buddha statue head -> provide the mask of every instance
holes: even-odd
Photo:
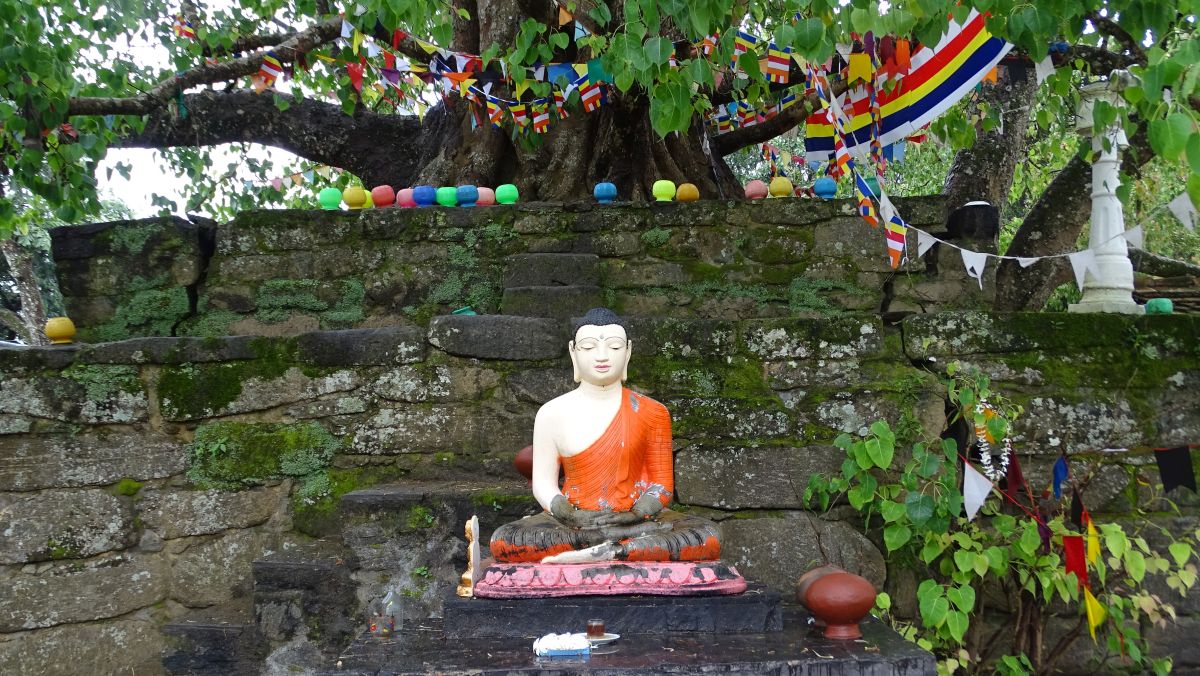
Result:
[[[633,343],[628,340],[624,324],[620,317],[607,308],[593,308],[574,323],[573,339],[569,343],[569,351],[572,359],[574,381],[604,387],[623,382],[628,378],[628,366]]]

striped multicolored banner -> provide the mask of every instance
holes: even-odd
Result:
[[[961,26],[951,21],[950,28],[936,46],[924,46],[911,55],[911,68],[892,92],[876,91],[877,104],[881,117],[878,142],[885,146],[910,136],[955,104],[989,73],[1014,45],[988,34],[983,15],[973,9]],[[868,88],[862,85],[849,92],[850,104],[844,107],[846,116],[845,145],[854,155],[867,156],[872,138],[871,103]],[[835,149],[834,127],[823,111],[819,111],[806,120],[806,161],[818,165],[829,160]]]

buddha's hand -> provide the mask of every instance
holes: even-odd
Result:
[[[574,528],[595,528],[600,527],[599,519],[607,514],[605,512],[581,509],[571,504],[564,495],[560,494],[553,498],[550,507],[550,514],[563,525]]]
[[[631,513],[636,514],[639,520],[650,520],[657,516],[663,508],[662,502],[656,494],[648,491],[638,498],[632,506]]]

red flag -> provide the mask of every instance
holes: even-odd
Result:
[[[347,72],[352,86],[355,90],[360,92],[362,91],[364,72],[364,65],[361,63],[351,63],[347,65]]]
[[[1090,587],[1086,566],[1084,539],[1082,535],[1064,535],[1063,540],[1065,555],[1065,569],[1067,573],[1075,573],[1078,579],[1080,588]]]

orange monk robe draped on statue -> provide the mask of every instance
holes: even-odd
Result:
[[[661,403],[625,389],[621,407],[608,427],[592,445],[575,456],[561,458],[565,474],[563,492],[572,504],[582,509],[628,511],[636,500],[652,488],[665,508],[673,492],[673,477],[670,414]]]
[[[579,454],[561,459],[565,474],[562,490],[570,502],[581,509],[629,511],[635,501],[645,493],[653,493],[666,507],[673,493],[673,474],[670,414],[661,403],[625,388],[621,408],[599,439]],[[664,530],[621,541],[617,560],[642,561],[693,561],[716,560],[720,555],[720,534],[718,526],[709,520],[664,509],[654,519]],[[565,527],[547,512],[500,526],[493,535],[490,548],[495,560],[502,562],[539,562],[545,557],[567,551],[575,551],[603,543],[606,539],[598,529],[577,529]]]

